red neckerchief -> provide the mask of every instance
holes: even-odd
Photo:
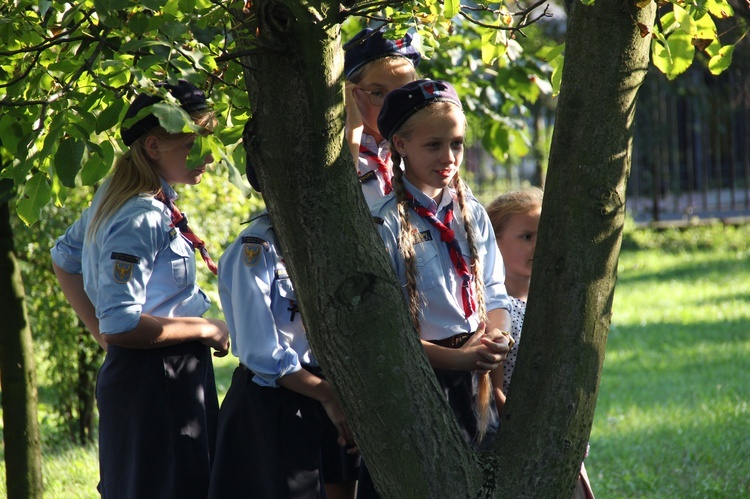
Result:
[[[384,192],[386,195],[391,193],[393,189],[391,179],[391,170],[385,161],[380,158],[378,154],[370,150],[364,145],[360,144],[359,150],[360,154],[368,158],[373,161],[378,165],[377,170],[380,172],[385,184]],[[387,156],[387,160],[390,156],[390,151]]]
[[[161,189],[155,197],[170,209],[172,222],[171,227],[175,227],[179,229],[183,236],[192,243],[193,247],[200,252],[202,258],[213,274],[217,275],[217,266],[211,258],[206,247],[205,242],[196,235],[188,225],[187,218],[164,193]]]
[[[441,239],[447,245],[450,257],[456,271],[462,282],[462,295],[465,318],[469,318],[476,310],[476,302],[474,294],[474,290],[471,284],[474,278],[469,269],[464,258],[454,232],[450,227],[452,221],[454,216],[453,211],[453,202],[448,206],[443,223],[437,218],[436,213],[421,205],[411,194],[407,192],[407,200],[411,208],[439,231]]]

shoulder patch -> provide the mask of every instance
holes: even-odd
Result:
[[[243,262],[245,266],[252,267],[258,264],[260,260],[263,249],[262,245],[257,243],[243,243]]]
[[[361,183],[365,183],[377,179],[377,176],[374,170],[373,170],[358,177],[360,182]]]
[[[136,256],[123,253],[114,252],[110,254],[113,261],[113,278],[116,283],[121,284],[126,284],[132,277],[134,266],[138,264],[140,260],[140,258]]]
[[[260,246],[268,252],[270,246],[268,242],[264,239],[252,236],[244,236],[241,241],[243,245],[250,244],[255,244]]]

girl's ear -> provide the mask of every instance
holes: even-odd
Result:
[[[150,158],[154,160],[158,160],[160,155],[159,148],[159,142],[158,138],[153,135],[148,135],[144,142],[144,146],[147,153]]]
[[[401,138],[398,134],[394,134],[392,140],[394,145],[396,149],[396,153],[398,153],[401,157],[405,156],[405,143],[402,137]]]

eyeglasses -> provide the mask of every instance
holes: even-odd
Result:
[[[383,105],[386,94],[386,92],[382,90],[374,90],[370,91],[359,87],[359,91],[360,90],[366,94],[367,94],[369,102],[376,107],[380,107]]]

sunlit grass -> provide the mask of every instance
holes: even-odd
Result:
[[[591,439],[591,453],[586,462],[595,494],[605,498],[730,498],[750,496],[750,257],[746,245],[703,244],[692,248],[673,248],[668,252],[657,249],[629,249],[622,253],[612,322]]]

